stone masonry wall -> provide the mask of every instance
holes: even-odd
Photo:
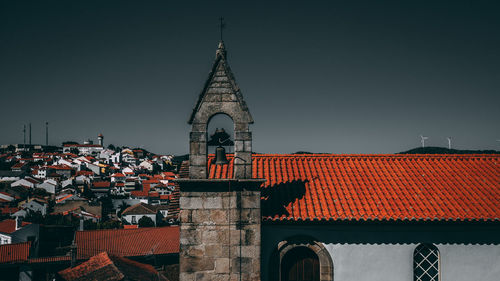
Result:
[[[260,280],[261,215],[260,210],[260,191],[203,192],[196,192],[192,191],[186,192],[181,190],[180,205],[180,281],[208,280],[212,281],[227,280]]]

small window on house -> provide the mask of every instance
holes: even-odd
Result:
[[[414,277],[414,281],[440,281],[440,276],[439,272],[440,268],[439,253],[438,248],[431,244],[421,244],[415,248],[413,259]]]
[[[136,223],[136,216],[132,216],[132,223]]]

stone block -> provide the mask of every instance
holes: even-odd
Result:
[[[228,222],[227,212],[226,210],[216,209],[218,210],[213,210],[210,212],[210,216],[209,218],[211,222],[218,224],[224,224]]]
[[[244,132],[248,132],[249,130],[249,124],[244,122],[236,122],[235,125],[235,132],[239,132],[237,131]]]
[[[203,257],[205,254],[205,247],[202,245],[193,245],[195,246],[191,246],[186,250],[186,254],[187,256],[196,257]]]
[[[195,142],[191,141],[190,144],[190,154],[198,155],[201,154],[199,147],[200,142]]]
[[[205,230],[203,231],[202,232],[202,243],[207,244],[213,244],[219,242],[219,236],[216,230]]]
[[[222,198],[222,209],[235,208],[236,208],[236,199],[235,195],[224,195]]]
[[[181,211],[182,210],[199,210],[202,206],[202,199],[198,197],[185,197],[181,196],[179,202]]]
[[[244,272],[252,272],[253,268],[252,259],[250,258],[240,257],[242,258],[237,257],[232,259],[231,272],[235,273]]]
[[[201,243],[202,241],[201,237],[201,233],[197,232],[196,230],[190,231],[182,231],[181,229],[180,237],[180,241],[181,245],[186,246],[193,245],[197,245]]]
[[[207,159],[206,155],[190,155],[190,165],[195,166],[202,166],[207,164]]]
[[[220,197],[208,197],[203,199],[203,208],[208,209],[221,209],[222,207],[222,198]]]
[[[214,223],[210,221],[210,210],[201,209],[201,202],[200,205],[196,209],[192,211],[192,221],[193,223],[202,224],[210,224]],[[201,198],[197,198],[195,199],[199,199]]]
[[[195,142],[206,142],[207,138],[206,137],[206,131],[192,131],[194,132],[190,132],[190,141]]]
[[[203,257],[180,257],[180,272],[198,272],[203,271],[214,270],[215,266],[215,261],[213,258]]]
[[[244,151],[244,142],[240,140],[235,140],[234,143],[234,151],[240,152],[238,151]]]
[[[229,273],[230,259],[228,258],[217,258],[215,261],[215,272],[218,273]]]
[[[180,221],[184,223],[191,223],[192,221],[192,219],[191,214],[192,214],[191,210],[187,209],[181,209],[180,211],[179,218],[180,216]]]
[[[235,131],[234,136],[234,138],[235,140],[250,141],[252,140],[252,133],[250,132]]]
[[[181,272],[179,276],[179,280],[182,281],[196,281],[196,277],[195,273]]]
[[[252,141],[244,141],[244,150],[242,151],[248,152],[252,152]]]
[[[207,178],[207,170],[206,166],[198,166],[190,165],[189,170],[189,177],[193,179],[203,179]]]
[[[205,245],[205,256],[210,257],[216,257],[218,258],[223,257],[227,257],[229,253],[229,248],[228,246],[217,243],[218,244],[209,244]]]
[[[231,93],[229,93],[222,94],[222,101],[226,102],[227,101],[235,101],[237,100],[235,95],[233,93],[232,95],[232,90]]]
[[[207,95],[205,95],[204,100],[207,102],[218,102],[222,101],[221,96],[222,95],[218,94],[219,90],[218,88],[210,87],[207,91]]]
[[[254,208],[256,209],[260,208],[260,197],[259,193],[255,193],[259,196],[251,195],[243,195],[241,198],[241,204],[242,208],[246,208],[246,209],[250,208]]]

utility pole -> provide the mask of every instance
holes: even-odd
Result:
[[[24,135],[23,140],[23,150],[25,150],[26,142],[26,125],[23,125],[23,137]]]
[[[29,144],[31,148],[32,143],[31,132],[32,132],[31,129],[31,123],[29,123]]]

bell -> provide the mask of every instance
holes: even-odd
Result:
[[[229,162],[226,157],[225,149],[221,146],[217,147],[216,148],[216,159],[215,164],[218,165],[228,164]]]

